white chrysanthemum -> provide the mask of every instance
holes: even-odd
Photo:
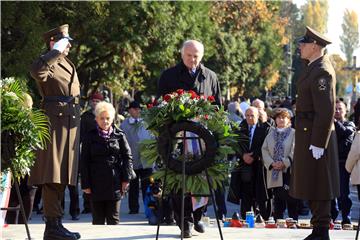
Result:
[[[5,96],[11,97],[14,101],[15,100],[19,99],[17,95],[13,92],[8,92],[4,93],[4,97]]]

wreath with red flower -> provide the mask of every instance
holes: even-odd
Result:
[[[192,91],[186,91],[181,88],[176,91],[165,95],[147,105],[147,108],[142,111],[142,116],[147,127],[154,135],[157,139],[142,141],[140,145],[141,158],[149,164],[154,164],[160,169],[153,174],[154,179],[163,179],[165,172],[165,161],[158,150],[158,140],[160,135],[169,125],[186,121],[192,121],[200,124],[211,132],[214,136],[218,146],[216,150],[215,159],[213,163],[207,170],[214,189],[222,185],[222,182],[227,178],[229,171],[229,164],[226,157],[230,154],[235,154],[238,148],[239,136],[234,133],[234,127],[227,119],[227,114],[223,107],[214,105],[215,100],[214,96],[201,96]],[[198,194],[208,194],[209,192],[204,172],[186,176],[186,191]],[[180,190],[181,186],[181,174],[168,168],[166,184],[167,184],[167,189]]]

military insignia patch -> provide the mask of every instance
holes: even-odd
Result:
[[[322,91],[326,90],[326,80],[324,79],[320,79],[318,82],[318,86],[320,91]]]

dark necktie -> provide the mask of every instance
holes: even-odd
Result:
[[[252,139],[252,132],[253,126],[250,126],[249,129],[249,138],[250,142],[249,143],[251,147]]]

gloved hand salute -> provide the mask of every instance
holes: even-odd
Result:
[[[64,52],[67,47],[71,47],[71,45],[68,38],[62,38],[56,42],[55,43],[53,47],[53,49],[57,50],[62,53]]]

